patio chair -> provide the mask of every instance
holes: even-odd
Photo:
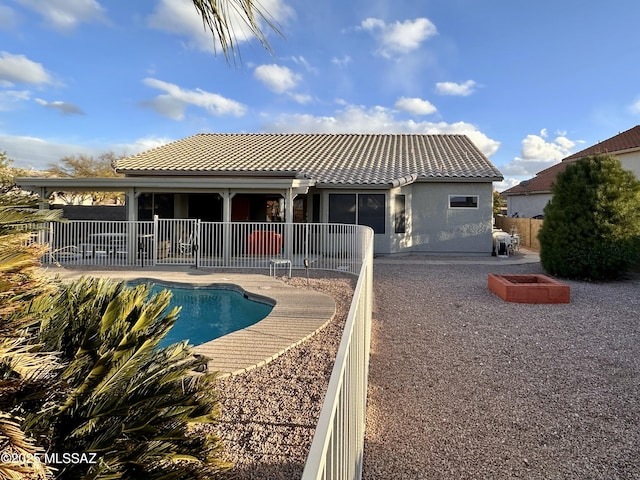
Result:
[[[186,240],[179,240],[178,245],[178,252],[181,254],[192,254],[193,252],[193,236],[191,233]]]

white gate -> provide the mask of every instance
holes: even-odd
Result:
[[[155,264],[160,265],[199,265],[200,221],[193,219],[159,219],[157,218],[153,220],[156,225],[155,232],[156,238],[154,243],[158,246],[155,252]]]

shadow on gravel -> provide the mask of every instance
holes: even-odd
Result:
[[[279,463],[256,463],[249,466],[239,466],[234,468],[224,480],[250,479],[288,480],[297,478],[301,478],[304,466],[303,463],[282,461]]]

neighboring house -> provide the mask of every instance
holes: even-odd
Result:
[[[614,156],[620,160],[622,167],[634,173],[640,179],[640,124],[628,130],[565,158],[562,162],[537,173],[534,178],[525,181],[501,193],[507,200],[507,216],[532,217],[542,214],[545,206],[552,198],[552,187],[557,175],[565,169],[567,165],[585,157],[601,154]]]
[[[155,215],[165,218],[198,218],[204,221],[244,221],[317,222],[360,224],[371,226],[375,233],[375,254],[418,253],[490,254],[492,247],[492,226],[493,182],[504,178],[497,169],[465,135],[386,134],[198,134],[118,161],[117,170],[125,178],[66,179],[20,179],[20,184],[45,196],[51,191],[72,189],[122,191],[126,193],[127,219],[149,220]]]

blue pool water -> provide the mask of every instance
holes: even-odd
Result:
[[[155,294],[164,289],[169,289],[173,293],[169,308],[176,306],[182,307],[177,321],[160,343],[158,347],[165,347],[171,344],[187,339],[191,345],[198,345],[252,325],[266,317],[272,310],[273,306],[246,298],[243,293],[233,290],[214,288],[201,288],[168,286],[153,284],[150,294]]]

